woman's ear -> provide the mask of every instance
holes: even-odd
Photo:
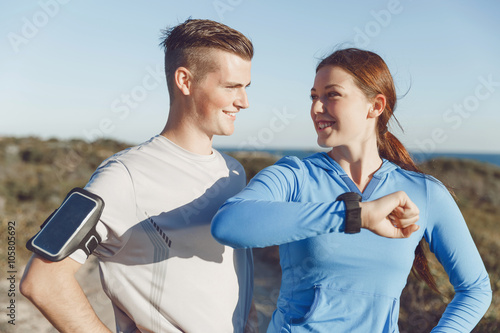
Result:
[[[175,84],[180,91],[183,95],[190,95],[190,91],[192,86],[193,77],[191,73],[188,68],[182,67],[178,67],[174,74],[174,78]]]
[[[381,115],[384,110],[385,110],[386,104],[386,97],[382,94],[377,94],[373,100],[372,106],[370,110],[369,109],[368,117],[371,118],[375,118]]]

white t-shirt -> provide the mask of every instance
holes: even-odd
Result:
[[[212,236],[210,230],[211,219],[225,200],[240,191],[246,184],[244,169],[236,160],[215,150],[208,156],[195,154],[181,148],[162,136],[157,136],[138,146],[121,152],[104,161],[93,175],[85,188],[103,198],[105,206],[97,229],[103,240],[94,253],[99,258],[103,288],[113,302],[118,332],[243,332],[251,303],[253,284],[253,267],[251,250],[240,249],[236,250],[218,243]],[[71,257],[81,263],[86,259],[76,252]]]

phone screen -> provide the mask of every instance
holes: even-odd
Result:
[[[72,193],[68,198],[47,223],[42,230],[33,241],[33,245],[43,251],[52,255],[57,255],[68,241],[69,242],[72,238],[86,221],[97,207],[97,202],[90,198],[78,193]]]

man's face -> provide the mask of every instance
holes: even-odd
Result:
[[[191,92],[192,98],[195,108],[196,113],[194,119],[195,124],[191,124],[210,138],[214,135],[231,135],[234,131],[234,123],[237,112],[249,106],[246,90],[250,83],[251,73],[251,61],[245,60],[237,55],[228,52],[217,50],[211,50],[210,56],[215,65],[215,70],[206,74],[201,80],[193,80]]]

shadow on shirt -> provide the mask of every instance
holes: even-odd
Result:
[[[111,241],[105,245],[114,255],[105,259],[109,261],[116,261],[126,265],[140,265],[158,262],[176,257],[183,258],[198,257],[205,261],[221,263],[225,247],[213,238],[210,230],[211,220],[219,208],[230,195],[236,194],[238,190],[227,177],[220,179],[194,200],[175,209],[156,215],[151,216],[146,212],[140,216],[143,220],[128,230],[118,238],[114,235],[108,235]],[[138,212],[144,211],[138,206]],[[116,242],[110,238],[116,238]]]

